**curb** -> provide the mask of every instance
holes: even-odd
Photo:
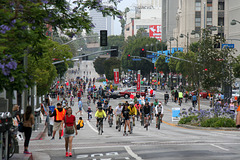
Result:
[[[194,126],[183,124],[177,124],[176,127],[180,127],[188,129],[202,130],[206,130],[219,131],[240,131],[239,129],[231,127],[232,128],[228,127],[230,128],[222,127],[217,128],[209,127],[200,127]]]
[[[31,154],[17,154],[15,153],[12,158],[9,159],[14,160],[34,160],[33,157],[33,155]]]

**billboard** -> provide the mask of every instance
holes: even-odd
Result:
[[[160,25],[149,25],[149,37],[158,39],[160,42],[162,38],[162,26]]]

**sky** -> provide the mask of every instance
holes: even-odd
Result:
[[[119,3],[121,4],[118,4],[117,8],[122,11],[124,11],[126,7],[133,8],[133,6],[137,4],[137,0],[123,0]],[[114,21],[114,35],[120,35],[121,33],[121,25],[118,18],[117,17]]]

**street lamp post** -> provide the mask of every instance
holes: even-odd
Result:
[[[186,34],[188,35],[182,34],[181,33],[179,37],[181,38],[186,37],[187,39],[187,52],[188,54],[188,49],[189,37],[189,33]]]
[[[238,22],[240,25],[240,21],[239,21],[235,19],[233,19],[230,24],[232,25],[236,25]]]

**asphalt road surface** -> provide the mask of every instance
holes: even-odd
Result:
[[[176,126],[176,122],[172,122],[171,117],[171,109],[173,108],[180,107],[175,103],[170,101],[164,108],[164,122],[161,126],[161,130],[155,129],[155,119],[151,124],[148,131],[140,125],[140,121],[136,121],[136,125],[133,129],[133,134],[129,134],[128,136],[123,136],[123,129],[119,133],[115,128],[115,122],[113,127],[109,127],[108,122],[104,121],[104,134],[99,136],[96,127],[96,119],[94,118],[89,122],[87,119],[87,114],[85,111],[82,117],[83,117],[85,124],[84,128],[79,131],[77,136],[74,137],[73,144],[73,157],[66,158],[65,156],[64,139],[59,140],[57,133],[54,140],[49,140],[52,138],[47,136],[42,140],[31,141],[29,148],[35,154],[44,155],[48,155],[53,160],[77,159],[102,160],[114,160],[135,159],[140,160],[144,159],[159,160],[159,159],[166,160],[235,160],[240,159],[240,140],[239,131],[204,130],[198,129],[188,129]],[[111,99],[110,104],[115,108],[119,102],[125,102],[125,98],[120,98],[115,100]],[[209,101],[205,100],[201,100],[201,108],[208,108]],[[163,100],[164,91],[160,91],[156,93],[156,98]],[[78,112],[77,99],[75,99],[75,104],[73,108],[73,113]],[[88,106],[86,104],[86,94],[83,98],[84,106],[84,110],[86,110]],[[179,108],[187,108],[191,106],[190,102],[184,104]],[[91,102],[91,107],[94,111],[93,115],[94,115],[96,106]],[[38,158],[41,159],[47,159],[48,156],[44,156],[44,158]],[[79,114],[76,116],[77,120],[80,116]]]

